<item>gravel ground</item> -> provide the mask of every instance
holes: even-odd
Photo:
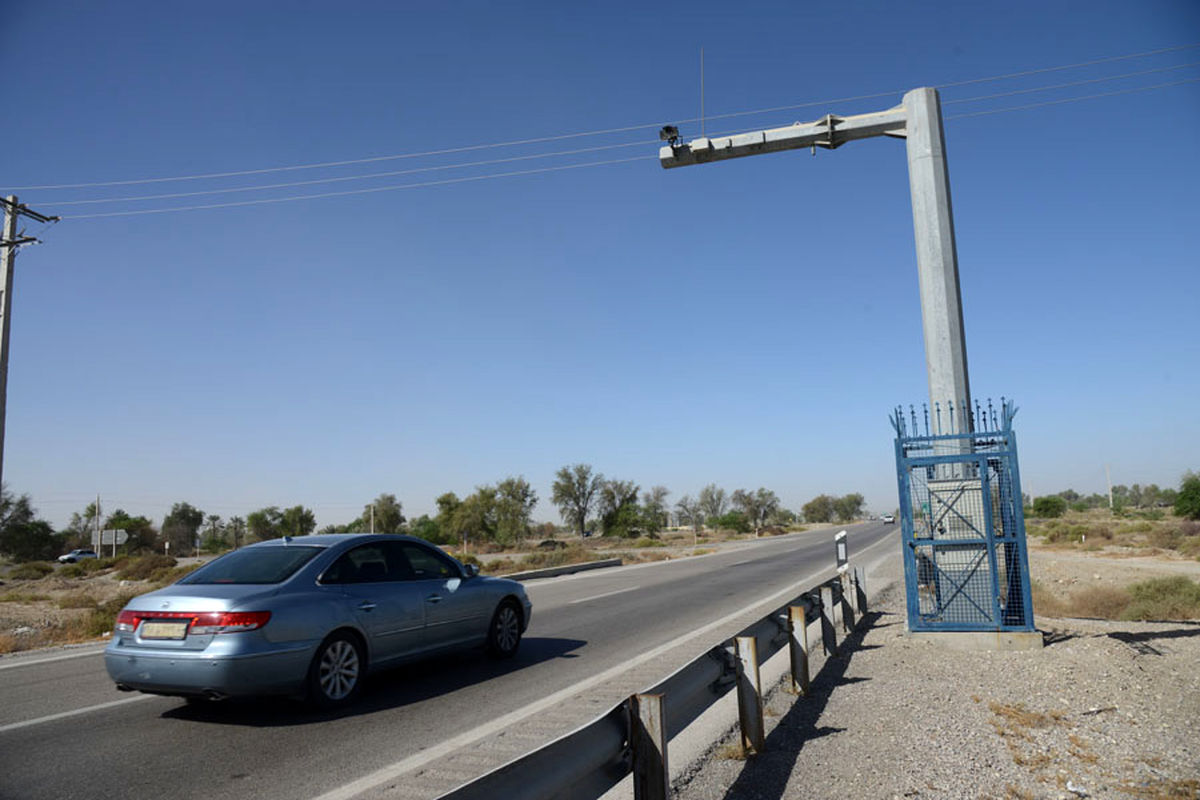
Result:
[[[905,636],[904,603],[896,564],[873,576],[874,586],[886,586],[874,599],[870,613],[839,656],[826,660],[808,698],[799,699],[776,686],[767,703],[767,745],[765,753],[742,760],[735,732],[728,736],[674,787],[678,800],[773,800],[802,798],[1200,798],[1200,623],[1139,623],[1037,618],[1047,646],[1038,652],[956,652]]]

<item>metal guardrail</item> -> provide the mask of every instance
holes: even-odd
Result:
[[[620,558],[602,560],[530,570],[498,576],[520,581],[538,578],[552,577],[597,569],[622,566],[624,561]]]
[[[801,696],[807,696],[810,682],[808,628],[820,620],[822,646],[828,656],[838,652],[838,627],[850,633],[866,611],[865,574],[848,566],[838,576],[812,587],[742,630],[739,634],[704,653],[658,683],[620,703],[582,727],[441,796],[438,800],[494,800],[509,797],[537,800],[560,798],[598,798],[632,773],[636,800],[665,800],[669,795],[667,743],[731,690],[737,690],[743,749],[763,751],[763,694],[757,666],[787,646],[791,652],[792,688]]]

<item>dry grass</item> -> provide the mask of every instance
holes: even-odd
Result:
[[[96,598],[84,589],[61,597],[58,601],[58,606],[63,609],[86,608],[95,608],[98,604]]]
[[[1161,779],[1152,779],[1142,784],[1121,783],[1117,786],[1122,792],[1131,796],[1148,800],[1193,800],[1200,795],[1200,779],[1171,780]]]

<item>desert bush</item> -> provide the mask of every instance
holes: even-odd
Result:
[[[117,615],[120,611],[137,593],[130,593],[121,595],[97,606],[82,623],[80,633],[86,637],[98,637],[110,632],[114,629]]]
[[[88,592],[81,591],[69,594],[64,596],[59,599],[58,604],[59,608],[65,609],[82,608],[95,608],[97,604],[96,598]]]
[[[1120,619],[1122,614],[1129,605],[1130,599],[1128,592],[1120,588],[1105,586],[1090,586],[1071,594],[1068,601],[1072,616],[1083,617],[1092,617],[1104,619]]]
[[[647,548],[664,546],[662,542],[656,537],[643,536],[631,543],[631,546],[635,548]]]
[[[1184,537],[1178,528],[1168,527],[1159,527],[1150,532],[1148,539],[1150,545],[1157,548],[1172,550],[1178,550],[1183,543]]]
[[[85,576],[86,572],[82,562],[78,562],[65,565],[58,570],[58,577],[65,578],[81,578]]]
[[[16,580],[38,580],[54,572],[54,566],[48,562],[37,562],[36,561],[22,564],[14,568],[9,574],[10,578]]]
[[[42,594],[27,592],[10,591],[0,596],[0,603],[31,603],[49,600],[51,596]]]
[[[142,556],[124,559],[119,562],[120,568],[117,577],[122,580],[147,580],[152,578],[157,572],[175,567],[177,563],[175,558],[161,554],[149,554]]]
[[[1195,582],[1184,576],[1152,579],[1131,585],[1127,590],[1132,601],[1121,617],[1128,620],[1165,620],[1200,619],[1200,583]]]
[[[1059,495],[1039,497],[1033,501],[1033,512],[1036,516],[1044,518],[1052,518],[1061,517],[1067,509],[1067,501]]]

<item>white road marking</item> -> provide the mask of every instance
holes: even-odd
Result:
[[[640,585],[617,590],[601,594],[591,596],[570,601],[568,604],[577,604],[608,597],[636,590],[640,588]]]
[[[25,721],[0,726],[0,734],[23,728],[89,713],[145,700],[151,699],[154,695],[137,695],[135,696],[87,707],[63,712]]]
[[[99,649],[89,649],[78,652],[62,655],[40,658],[32,658],[16,660],[12,663],[0,663],[0,670],[29,666],[48,663],[94,655],[100,655],[103,651],[102,647]]]
[[[749,563],[754,559],[744,559],[744,560],[733,562],[728,566],[735,566]]]
[[[831,566],[812,573],[769,596],[619,664],[588,679],[559,691],[529,705],[437,744],[368,775],[318,796],[315,800],[347,800],[397,778],[420,767],[496,733],[531,716],[537,714],[635,667],[658,658],[663,654],[763,606],[771,606],[781,599],[794,596],[824,573],[834,572]]]

